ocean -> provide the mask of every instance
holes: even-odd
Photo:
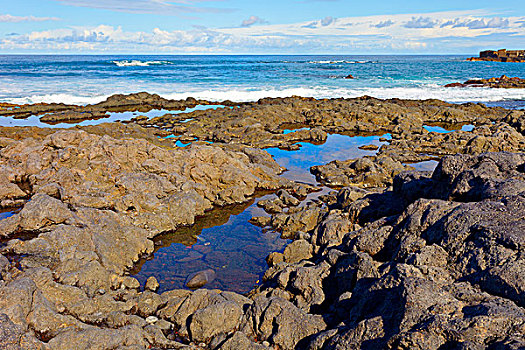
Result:
[[[453,102],[481,102],[513,108],[525,108],[525,89],[455,88],[443,88],[446,83],[463,81],[474,78],[486,78],[503,75],[525,77],[525,63],[467,62],[465,56],[287,56],[246,55],[242,56],[146,56],[20,55],[2,55],[0,59],[0,101],[16,103],[57,102],[80,104],[97,103],[116,93],[130,93],[142,91],[157,93],[166,98],[182,99],[190,96],[213,101],[253,101],[264,97],[309,96],[319,98],[371,96],[382,98],[426,99],[433,98]],[[343,79],[350,74],[357,79]]]

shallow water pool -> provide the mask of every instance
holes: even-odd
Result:
[[[280,239],[280,234],[272,231],[264,232],[262,228],[252,225],[247,221],[253,216],[268,215],[256,205],[259,200],[272,197],[265,195],[242,205],[235,205],[215,209],[196,220],[196,224],[190,227],[182,228],[172,233],[161,235],[156,240],[156,250],[149,260],[141,261],[132,273],[143,285],[149,276],[155,276],[160,284],[160,292],[176,288],[184,288],[187,277],[192,273],[212,268],[216,274],[216,278],[205,288],[215,288],[243,293],[252,289],[257,283],[267,269],[266,256],[273,251],[283,251],[289,240]]]
[[[108,112],[109,117],[80,121],[81,122],[48,124],[40,121],[40,119],[43,115],[38,116],[34,115],[23,119],[17,119],[11,116],[0,116],[0,126],[8,127],[19,126],[34,126],[44,128],[69,128],[77,126],[85,126],[98,125],[104,123],[122,121],[128,121],[138,116],[145,116],[149,118],[153,118],[165,115],[166,114],[174,114],[189,113],[198,110],[203,110],[223,108],[226,106],[220,105],[198,105],[196,107],[178,111],[174,111],[161,109],[154,109],[148,112]],[[182,122],[187,122],[192,118],[181,121]]]
[[[279,233],[272,231],[266,231],[247,222],[254,216],[268,216],[257,204],[258,200],[274,198],[274,194],[265,194],[244,204],[214,209],[201,218],[196,219],[195,225],[156,237],[156,249],[153,255],[137,264],[132,273],[143,285],[149,276],[155,276],[160,284],[160,292],[184,287],[188,276],[195,272],[212,269],[217,273],[215,279],[204,288],[215,288],[243,293],[252,289],[261,278],[267,268],[265,259],[271,252],[284,250],[289,241],[281,239]],[[376,151],[361,150],[357,147],[370,144],[381,145],[380,136],[359,136],[329,135],[327,141],[320,146],[301,142],[301,149],[294,151],[288,151],[272,148],[267,150],[280,165],[290,169],[282,175],[296,181],[318,186],[314,176],[309,171],[311,166],[323,164],[336,159],[341,160],[375,154]],[[321,191],[309,194],[301,205],[331,191],[328,187],[323,187]]]

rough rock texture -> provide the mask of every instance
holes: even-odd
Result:
[[[175,116],[168,115],[151,119],[145,124],[169,131],[186,138],[190,136],[199,140],[235,144],[240,143],[257,147],[280,147],[284,149],[295,149],[300,146],[294,144],[299,141],[324,142],[328,133],[354,134],[382,134],[389,132],[394,136],[421,132],[422,126],[426,124],[441,123],[450,125],[465,124],[488,125],[493,121],[499,121],[510,112],[501,108],[488,108],[481,104],[468,103],[461,105],[451,104],[436,100],[416,101],[395,99],[383,100],[365,96],[359,98],[322,100],[298,97],[262,99],[256,102],[240,104],[236,107],[193,112]],[[192,119],[182,124],[177,122],[182,118]],[[284,133],[285,129],[295,129],[294,132]]]
[[[154,321],[158,311],[187,295],[185,291],[173,298],[160,296],[154,292],[158,285],[153,279],[149,281],[145,292],[138,292],[140,285],[137,280],[124,274],[143,255],[153,252],[153,236],[194,222],[196,216],[215,206],[244,202],[257,190],[276,190],[284,186],[294,188],[290,182],[277,176],[282,170],[265,151],[243,147],[239,151],[227,150],[220,147],[195,145],[184,149],[171,149],[154,145],[144,138],[113,138],[76,130],[55,132],[39,139],[28,138],[7,143],[0,150],[0,167],[4,184],[1,201],[24,203],[20,211],[0,222],[0,236],[5,237],[1,247],[2,253],[18,259],[6,262],[3,255],[0,288],[0,308],[5,317],[1,320],[6,343],[11,342],[15,348],[28,341],[50,349],[144,348],[150,345],[165,348],[177,348],[183,345],[165,337],[174,331],[170,318]],[[195,322],[193,331],[200,340],[215,335],[208,323],[198,327]],[[229,305],[239,317],[245,300],[239,294],[224,300],[242,304]],[[225,319],[231,321],[231,311],[224,311]]]
[[[386,187],[391,186],[394,176],[404,171],[414,169],[409,166],[404,165],[388,156],[370,156],[361,158],[342,161],[334,161],[325,165],[312,167],[311,172],[316,176],[317,180],[327,185],[334,187],[358,186],[363,187]]]
[[[525,153],[487,153],[480,155],[461,155],[443,158],[433,174],[412,172],[403,173],[396,177],[391,191],[352,196],[357,190],[347,189],[340,191],[338,201],[322,219],[310,238],[318,253],[308,262],[274,264],[265,275],[265,282],[254,295],[280,295],[307,312],[323,315],[327,328],[298,343],[300,348],[314,349],[387,348],[433,349],[454,348],[520,348],[525,346],[525,294],[522,268],[525,264],[521,253],[525,224]],[[342,239],[333,245],[320,245],[318,232],[336,219]],[[370,207],[375,208],[366,215],[361,215]],[[358,225],[356,229],[349,228],[351,223]]]
[[[350,349],[354,348],[439,349],[525,348],[525,305],[523,243],[525,208],[525,156],[523,152],[523,113],[475,104],[452,105],[437,101],[378,100],[366,97],[351,100],[269,99],[225,110],[197,112],[182,132],[187,137],[231,143],[174,149],[156,137],[159,130],[148,130],[132,124],[118,124],[64,131],[37,129],[31,139],[23,128],[0,128],[0,202],[3,207],[20,206],[18,213],[0,221],[0,344],[7,349],[171,349],[194,348],[221,349]],[[243,202],[258,189],[276,190],[287,188],[268,204],[279,211],[258,224],[271,226],[293,241],[282,253],[271,253],[261,285],[245,296],[218,290],[172,290],[158,295],[153,278],[143,292],[139,282],[125,273],[139,257],[153,252],[153,236],[194,222],[196,216],[213,206]],[[388,132],[393,136],[374,158],[344,162],[334,170],[353,186],[298,207],[296,199],[305,197],[310,188],[279,178],[280,168],[266,152],[245,145],[290,147],[299,140],[323,141],[327,132]],[[104,108],[148,108],[170,102],[147,94],[109,98]],[[433,173],[408,171],[403,162],[428,159],[429,155],[445,156]],[[447,125],[476,124],[473,132],[428,133],[422,127],[431,122]],[[167,117],[156,120],[149,125],[174,130]],[[281,130],[298,126],[309,128],[284,135]],[[41,106],[63,112],[72,106]],[[478,154],[489,150],[506,152]]]
[[[104,101],[93,105],[82,106],[74,105],[68,105],[61,103],[41,103],[26,105],[0,104],[0,116],[15,116],[18,118],[24,118],[33,115],[44,115],[40,121],[51,123],[77,121],[89,119],[95,119],[106,116],[107,111],[117,112],[132,111],[146,112],[154,109],[177,110],[183,110],[187,108],[192,108],[198,105],[207,105],[211,102],[189,98],[182,100],[170,100],[163,98],[158,95],[143,92],[126,95],[118,94],[111,96]],[[228,104],[227,100],[221,104]]]
[[[495,77],[487,79],[475,79],[466,81],[463,83],[453,83],[445,85],[445,87],[479,87],[502,88],[525,88],[525,79],[517,77],[513,77],[511,78],[504,75],[499,78]]]

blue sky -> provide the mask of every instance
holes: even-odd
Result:
[[[170,54],[199,53],[228,54],[232,53],[311,54],[358,54],[397,53],[401,54],[452,53],[472,53],[489,48],[525,48],[525,0],[510,0],[503,2],[480,0],[455,0],[425,1],[417,0],[363,1],[327,0],[271,0],[261,1],[213,0],[0,0],[0,53],[163,53]]]

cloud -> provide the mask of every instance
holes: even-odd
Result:
[[[405,23],[404,27],[407,28],[415,29],[420,28],[433,28],[437,26],[439,22],[429,17],[411,17],[413,18],[409,21]]]
[[[389,27],[395,24],[394,23],[392,20],[384,20],[386,21],[382,21],[372,26],[376,28],[384,28]]]
[[[84,7],[130,13],[147,14],[176,15],[183,13],[212,13],[229,12],[234,11],[231,9],[196,6],[200,2],[221,1],[219,0],[132,0],[54,0],[66,5],[80,7]]]
[[[481,18],[477,19],[464,19],[458,18],[446,22],[441,25],[442,28],[449,26],[456,28],[465,27],[465,28],[474,29],[502,28],[508,28],[510,24],[509,20],[499,17],[494,17],[490,19]]]
[[[6,23],[31,22],[55,21],[61,20],[59,18],[53,17],[46,17],[24,16],[13,16],[9,14],[0,14],[0,23],[2,22]]]
[[[496,17],[481,11],[455,11],[426,14],[410,14],[336,18],[326,18],[315,21],[286,24],[267,24],[255,15],[245,20],[245,26],[226,28],[194,27],[188,30],[179,30],[169,31],[162,28],[157,28],[147,31],[127,31],[120,27],[105,25],[93,27],[75,27],[33,32],[25,34],[0,37],[0,50],[4,52],[23,52],[28,51],[51,52],[130,53],[292,53],[385,53],[389,52],[410,53],[456,53],[475,52],[484,47],[512,47],[518,41],[525,37],[524,17]]]
[[[253,16],[253,15],[241,22],[241,27],[249,27],[255,24],[264,24],[268,23],[267,21],[257,16]]]
[[[322,26],[328,26],[336,22],[336,19],[330,16],[326,16],[328,17],[323,18],[320,22]]]
[[[317,28],[318,26],[318,22],[310,22],[310,23],[303,25],[302,24],[302,28]]]
[[[329,16],[326,17],[318,21],[315,21],[304,24],[300,27],[305,28],[313,29],[321,27],[326,27],[331,25],[335,23],[337,20],[336,18]]]

